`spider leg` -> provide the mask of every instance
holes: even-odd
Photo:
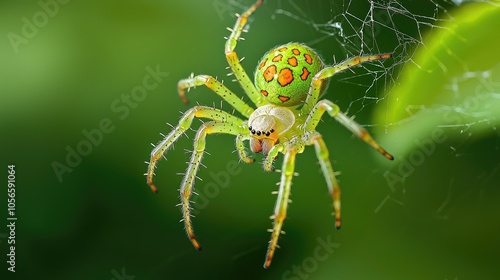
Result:
[[[391,160],[395,158],[382,148],[372,137],[366,129],[362,127],[356,122],[341,112],[338,106],[332,102],[328,100],[321,100],[314,107],[310,112],[304,124],[304,128],[308,131],[313,131],[318,124],[322,116],[327,111],[329,115],[334,118],[345,127],[355,134],[359,138],[365,142],[387,158]]]
[[[341,226],[341,213],[340,188],[334,172],[332,168],[331,163],[329,159],[329,152],[322,137],[319,133],[315,133],[311,138],[311,141],[315,148],[317,158],[318,158],[322,171],[325,177],[329,192],[333,198],[333,202],[335,219],[335,225],[338,230]]]
[[[188,100],[185,95],[185,89],[189,89],[193,87],[204,85],[213,91],[217,94],[233,107],[244,116],[248,118],[252,114],[255,109],[252,108],[239,98],[233,93],[228,88],[211,76],[205,75],[199,75],[195,76],[192,76],[186,79],[183,79],[178,82],[178,91],[181,98],[184,103],[187,104]]]
[[[239,16],[233,28],[234,29],[229,29],[231,33],[225,44],[225,53],[228,64],[237,80],[241,85],[243,89],[248,96],[255,105],[259,107],[267,103],[260,93],[259,93],[241,65],[241,61],[234,50],[240,37],[244,27],[247,24],[248,18],[265,0],[259,0],[249,8],[246,12]]]
[[[268,268],[270,266],[277,244],[279,236],[282,232],[281,228],[282,228],[284,220],[286,216],[287,207],[289,202],[289,198],[292,180],[293,174],[294,176],[295,159],[297,151],[294,149],[288,149],[285,153],[283,161],[281,177],[277,200],[276,203],[274,213],[271,217],[274,220],[271,238],[267,252],[266,257],[264,268]]]
[[[348,59],[338,64],[325,67],[313,77],[309,91],[304,104],[300,111],[300,115],[307,115],[317,103],[321,93],[322,88],[323,80],[329,78],[338,73],[361,64],[372,61],[390,58],[392,54],[377,54],[379,55],[356,56]]]
[[[228,113],[221,110],[205,106],[195,106],[184,113],[178,124],[169,134],[165,136],[163,140],[152,150],[147,174],[147,182],[153,192],[157,192],[157,188],[153,183],[153,178],[155,167],[157,162],[164,154],[168,149],[191,125],[194,117],[201,118],[206,118],[221,122],[228,124],[229,123],[236,127],[242,127],[242,120]],[[247,129],[242,129],[244,135],[249,134]]]
[[[197,172],[205,150],[206,140],[206,134],[222,133],[235,135],[242,134],[248,134],[247,129],[229,122],[222,122],[217,120],[205,123],[201,125],[196,134],[194,141],[194,146],[191,158],[188,167],[181,184],[180,189],[181,204],[182,208],[183,220],[185,225],[185,229],[188,236],[193,245],[198,250],[202,250],[195,236],[191,220],[192,215],[190,213],[191,209],[190,204],[190,198],[193,191],[192,191]]]

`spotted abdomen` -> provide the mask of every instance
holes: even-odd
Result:
[[[266,53],[259,63],[255,73],[255,84],[260,93],[264,96],[267,101],[273,104],[283,106],[296,106],[302,104],[306,97],[308,92],[312,77],[324,67],[324,65],[318,54],[307,46],[297,43],[290,43],[276,47]]]

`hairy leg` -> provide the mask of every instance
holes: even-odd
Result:
[[[245,92],[249,97],[254,104],[259,107],[267,103],[260,93],[259,93],[241,65],[240,60],[234,50],[245,26],[247,24],[248,18],[264,1],[263,0],[259,0],[249,8],[246,12],[239,16],[233,28],[234,29],[229,29],[231,33],[225,44],[225,52],[226,58],[231,69],[235,77],[242,87]]]
[[[329,115],[334,118],[345,127],[355,134],[358,137],[376,150],[387,158],[391,160],[395,158],[382,148],[372,137],[365,128],[362,127],[356,122],[342,113],[337,105],[332,102],[328,100],[320,100],[316,105],[310,112],[303,127],[308,131],[313,131],[318,124],[322,116],[327,111]]]
[[[240,126],[236,126],[231,123],[225,122],[211,121],[201,125],[196,134],[192,153],[189,164],[183,179],[179,190],[180,192],[182,212],[186,232],[193,245],[197,250],[202,249],[195,237],[191,219],[192,215],[190,213],[191,210],[190,205],[190,198],[193,192],[192,191],[197,172],[205,150],[206,142],[206,135],[210,134],[219,133],[238,135],[243,133],[247,130]]]
[[[318,133],[311,138],[311,141],[315,148],[316,154],[326,181],[330,195],[332,196],[334,209],[335,221],[335,225],[338,230],[341,226],[341,211],[340,188],[334,172],[332,168],[331,163],[329,159],[329,152],[325,144],[321,135]]]
[[[188,90],[193,87],[204,85],[213,91],[221,97],[228,103],[244,116],[248,118],[252,114],[254,110],[231,91],[225,86],[214,78],[210,76],[206,75],[198,75],[196,76],[192,76],[186,79],[183,79],[178,82],[178,91],[181,98],[184,103],[188,103],[188,100],[185,95],[185,90]]]
[[[267,252],[265,261],[264,268],[268,268],[270,266],[275,250],[278,245],[278,239],[282,231],[281,229],[283,225],[284,220],[286,217],[287,207],[289,202],[289,198],[292,180],[294,174],[296,151],[295,149],[290,149],[285,152],[281,174],[281,179],[276,203],[274,213],[271,217],[274,220],[271,238]]]
[[[211,119],[222,123],[231,124],[235,127],[242,127],[242,120],[228,113],[218,109],[204,106],[195,106],[184,113],[176,127],[167,135],[164,138],[152,151],[148,167],[147,178],[147,183],[154,192],[157,192],[157,188],[153,183],[153,178],[155,167],[157,162],[169,148],[186,130],[190,128],[194,117]],[[243,135],[248,134],[247,129],[241,129],[244,131]]]
[[[357,56],[348,59],[338,64],[326,67],[316,74],[311,81],[311,85],[309,89],[308,95],[302,108],[301,107],[300,115],[307,115],[317,103],[320,96],[323,82],[323,80],[327,79],[338,73],[367,62],[384,59],[390,58],[392,54],[381,54],[377,55]]]

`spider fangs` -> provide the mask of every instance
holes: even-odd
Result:
[[[202,118],[211,120],[200,125],[194,138],[192,154],[180,187],[181,209],[186,232],[195,249],[201,249],[193,231],[190,201],[197,172],[205,151],[206,136],[210,134],[223,133],[235,136],[236,149],[242,162],[249,163],[254,162],[245,149],[244,141],[249,140],[252,152],[265,155],[264,166],[265,171],[274,171],[273,164],[279,153],[284,154],[276,204],[272,215],[273,227],[264,265],[265,269],[270,266],[286,215],[294,170],[296,155],[302,153],[306,146],[314,146],[333,204],[336,228],[341,228],[340,188],[330,162],[328,149],[320,133],[315,130],[325,112],[389,160],[394,159],[370,135],[367,131],[351,118],[341,112],[337,105],[327,99],[319,100],[327,87],[328,79],[338,73],[367,62],[390,58],[391,54],[383,54],[356,56],[334,65],[325,65],[318,55],[310,48],[301,43],[290,43],[271,49],[260,61],[255,72],[255,85],[249,78],[234,50],[250,15],[262,4],[264,0],[259,0],[238,18],[225,45],[225,55],[233,74],[257,109],[251,107],[213,77],[206,75],[191,76],[178,82],[178,89],[181,99],[186,103],[185,91],[196,86],[205,86],[217,94],[241,114],[243,119],[219,109],[206,106],[195,106],[185,112],[177,125],[152,151],[146,175],[148,184],[153,191],[158,191],[153,182],[155,167],[158,161],[167,151],[190,127],[194,118]]]

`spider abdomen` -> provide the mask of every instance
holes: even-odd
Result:
[[[263,56],[257,67],[255,74],[255,84],[258,90],[269,103],[288,107],[301,105],[306,98],[312,78],[324,67],[324,63],[315,51],[303,44],[297,43],[289,43],[277,47],[271,50]]]

